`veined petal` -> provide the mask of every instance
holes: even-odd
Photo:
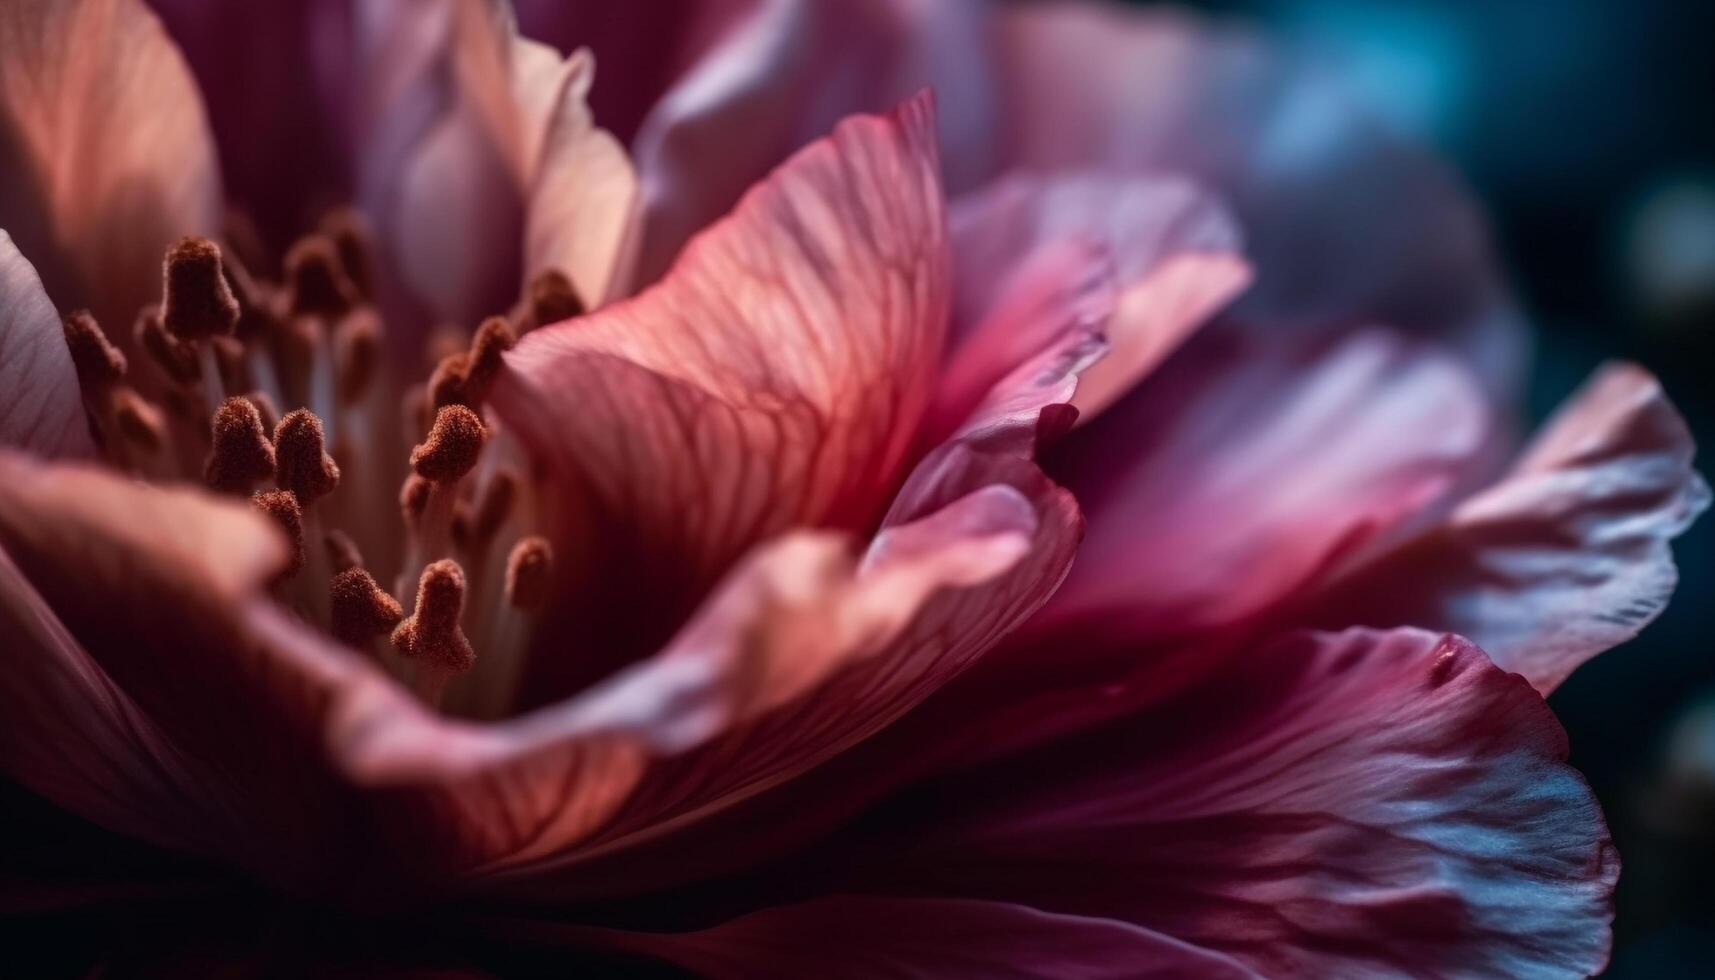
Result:
[[[1234,661],[1210,682],[1105,731],[1040,749],[935,785],[936,798],[961,801],[944,823],[912,817],[935,809],[908,796],[898,804],[896,830],[874,844],[886,863],[845,856],[844,867],[884,869],[859,876],[869,888],[925,881],[938,893],[1025,903],[1059,912],[1124,920],[1224,954],[1270,976],[1585,976],[1606,962],[1617,859],[1594,797],[1566,760],[1566,738],[1538,693],[1460,638],[1411,630],[1350,632],[1292,634]]]
[[[1557,413],[1506,477],[1462,503],[1437,526],[1344,574],[1314,605],[1312,620],[1327,624],[1408,625],[1459,632],[1482,644],[1502,667],[1521,673],[1546,695],[1588,658],[1630,639],[1659,614],[1678,582],[1669,543],[1709,505],[1709,489],[1692,468],[1692,435],[1653,377],[1633,365],[1605,367]]]
[[[641,295],[574,321],[528,334],[512,353],[490,399],[494,410],[567,492],[555,502],[565,555],[603,555],[603,565],[574,571],[580,632],[637,605],[639,591],[655,604],[645,625],[656,631],[682,623],[690,602],[751,545],[791,526],[860,527],[878,517],[897,481],[927,401],[945,327],[949,273],[929,97],[909,101],[890,117],[856,117],[788,162],[691,246],[666,280]],[[665,637],[658,633],[602,644],[614,656],[627,659],[652,649]],[[599,657],[555,668],[585,670],[584,683],[618,666]],[[546,698],[578,685],[575,679],[537,683]]]
[[[47,457],[77,457],[91,455],[93,448],[79,386],[59,317],[30,263],[21,255],[4,229],[0,229],[0,445],[22,448]]]
[[[603,305],[626,290],[639,237],[641,207],[637,176],[624,149],[608,131],[596,127],[586,99],[595,79],[595,58],[584,48],[564,59],[545,45],[518,38],[513,45],[514,86],[526,117],[524,153],[528,184],[524,273],[527,278],[547,268],[564,272],[589,308]]]
[[[37,268],[51,297],[65,308],[88,306],[121,344],[129,344],[129,326],[139,307],[159,295],[161,256],[181,234],[214,234],[219,222],[220,188],[213,144],[196,87],[182,59],[153,14],[137,0],[22,0],[0,7],[0,174],[0,221]]]
[[[664,959],[709,978],[869,978],[882,976],[911,980],[980,977],[990,980],[1165,980],[1188,977],[1240,980],[1259,976],[1234,959],[1131,924],[1106,919],[1056,914],[1012,903],[940,898],[837,895],[761,910],[706,929],[684,933],[642,933],[537,924],[506,930],[511,937],[598,945]]]

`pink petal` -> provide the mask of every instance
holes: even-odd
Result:
[[[1372,322],[1435,335],[1468,352],[1470,361],[1493,383],[1515,382],[1526,358],[1522,325],[1496,267],[1487,230],[1474,202],[1434,158],[1370,116],[1338,80],[1315,65],[1273,51],[1262,38],[1176,11],[1087,2],[998,5],[992,23],[992,63],[1005,107],[999,165],[1049,171],[1098,169],[1189,174],[1231,204],[1245,232],[1258,280],[1232,314],[1238,321],[1262,327],[1292,326],[1321,331]]]
[[[94,451],[79,386],[58,316],[30,263],[19,252],[4,230],[0,228],[0,444],[20,448],[49,457],[88,456]]]
[[[583,617],[577,629],[587,637],[602,617],[637,607],[640,590],[660,605],[644,618],[655,631],[682,622],[694,598],[751,545],[791,526],[862,526],[878,517],[897,481],[928,396],[945,325],[948,269],[929,98],[923,96],[886,117],[857,117],[790,161],[748,196],[735,212],[693,243],[665,282],[638,297],[561,326],[533,332],[512,352],[491,399],[497,414],[568,491],[558,503],[569,555],[602,554],[604,565],[586,570],[578,591],[591,608],[564,612]],[[600,657],[647,651],[664,637],[658,634],[604,642],[604,653],[567,666],[593,679],[617,666]],[[565,678],[536,686],[546,697],[578,683]]]
[[[1091,425],[1075,432],[1050,456],[1047,467],[1077,495],[1091,522],[1089,539],[1068,583],[1031,629],[1034,636],[1074,627],[1137,643],[1162,641],[1240,622],[1305,589],[1334,559],[1418,511],[1450,486],[1481,449],[1489,427],[1483,396],[1457,362],[1376,331],[1355,335],[1328,349],[1291,342],[1217,340],[1189,351]]]
[[[951,111],[941,119],[941,139],[952,161],[979,160],[991,137],[988,84],[978,6],[965,3],[923,3],[912,0],[835,0],[811,2],[757,3],[655,106],[631,145],[644,183],[646,219],[638,282],[651,283],[667,269],[688,239],[721,215],[776,164],[853,112],[879,112],[928,86]],[[949,179],[956,184],[969,183],[966,162],[950,169]]]
[[[1076,241],[1100,246],[1120,293],[1108,302],[1106,331],[1112,350],[1082,375],[1076,403],[1087,416],[1102,409],[1150,371],[1213,311],[1232,297],[1249,279],[1248,268],[1239,256],[1238,232],[1218,203],[1182,178],[1066,174],[1053,176],[1013,175],[956,202],[949,221],[955,262],[954,349],[938,399],[951,411],[1021,360],[1016,349],[1033,345],[1043,321],[1040,279],[1051,285],[1052,267],[1064,264],[1062,289],[1076,293],[1097,271],[1067,262],[1068,247]]]
[[[980,977],[990,980],[1164,980],[1187,977],[1236,980],[1258,976],[1233,959],[1130,924],[1106,919],[1056,914],[1017,904],[957,899],[838,895],[758,911],[712,927],[689,933],[628,933],[617,930],[543,926],[513,931],[509,934],[606,946],[661,958],[708,978],[897,978],[911,980]]]
[[[906,888],[1024,903],[1058,912],[1123,920],[1225,954],[1269,976],[1587,975],[1606,961],[1617,860],[1595,799],[1565,760],[1566,737],[1537,693],[1460,638],[1408,630],[1292,634],[1238,659],[1207,683],[1114,729],[1040,750],[937,785],[937,796],[960,801],[945,820],[925,826],[923,801],[901,803],[897,832],[856,853],[878,854],[870,887]]]
[[[0,222],[35,265],[50,295],[64,308],[88,306],[119,343],[128,343],[132,320],[141,304],[159,297],[161,257],[174,239],[183,234],[211,234],[219,225],[220,190],[213,145],[196,88],[180,55],[154,16],[138,0],[72,0],[61,3],[8,3],[0,11],[0,174]]]
[[[1632,365],[1605,368],[1562,408],[1503,480],[1462,503],[1440,525],[1352,570],[1315,603],[1316,622],[1413,625],[1458,631],[1481,643],[1503,667],[1521,673],[1546,695],[1586,660],[1633,637],[1660,613],[1678,582],[1669,544],[1709,505],[1709,489],[1691,468],[1693,437],[1652,376]]]
[[[563,271],[589,306],[599,306],[625,292],[630,274],[629,266],[639,239],[640,201],[637,179],[625,150],[610,133],[596,127],[586,100],[595,77],[595,61],[584,48],[563,59],[545,45],[519,40],[514,42],[514,85],[526,118],[525,164],[529,174],[524,271],[527,277],[549,267]]]

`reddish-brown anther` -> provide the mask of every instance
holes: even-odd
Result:
[[[122,352],[112,345],[95,319],[88,311],[80,310],[67,315],[62,322],[65,337],[77,376],[85,397],[110,388],[122,380],[126,372],[127,362]]]
[[[330,630],[335,639],[356,649],[368,649],[375,639],[386,635],[402,622],[403,611],[398,601],[380,587],[363,567],[348,567],[334,575],[330,582]]]
[[[445,356],[437,364],[429,379],[427,391],[430,405],[436,410],[455,404],[467,406],[471,404],[467,391],[467,384],[470,361],[468,352],[460,351]]]
[[[467,406],[455,404],[440,408],[426,440],[415,447],[410,457],[411,466],[418,475],[435,482],[448,483],[457,481],[474,467],[486,442],[487,432],[479,417]]]
[[[464,403],[477,406],[486,397],[489,387],[503,365],[502,356],[515,345],[517,336],[504,317],[490,317],[481,324],[472,340],[465,371],[464,390]]]
[[[302,523],[302,512],[298,501],[290,491],[275,490],[255,493],[251,498],[254,506],[276,524],[285,535],[291,547],[289,563],[278,575],[276,581],[285,581],[302,569],[305,563],[305,547]]]
[[[339,483],[340,472],[336,463],[326,452],[324,431],[320,418],[306,409],[296,409],[281,418],[274,431],[275,476],[278,487],[295,493],[301,505],[308,506],[335,489]]]
[[[527,289],[527,310],[524,322],[520,324],[520,333],[526,333],[533,329],[582,315],[586,312],[586,308],[569,278],[557,269],[545,269],[532,278]]]
[[[195,346],[179,339],[166,330],[157,307],[146,307],[139,315],[134,326],[134,335],[138,344],[162,373],[173,382],[180,385],[193,385],[199,380],[201,371]]]
[[[363,566],[363,557],[358,547],[351,537],[339,529],[331,529],[324,533],[324,545],[330,566],[336,573]]]
[[[128,445],[147,453],[153,453],[163,448],[166,442],[166,422],[161,409],[141,396],[132,388],[125,386],[115,390],[113,394],[113,415],[120,438]]]
[[[339,321],[334,334],[334,350],[337,375],[336,382],[340,401],[344,404],[354,404],[362,400],[369,390],[380,364],[382,328],[380,317],[372,307],[360,306],[349,313]]]
[[[215,413],[212,429],[212,449],[205,467],[205,483],[217,491],[239,494],[250,493],[255,483],[273,476],[275,468],[275,453],[255,405],[242,396],[227,399]]]
[[[251,402],[257,410],[265,431],[272,431],[278,423],[280,415],[278,408],[271,397],[266,392],[259,390],[254,390],[245,393],[242,397]]]
[[[342,268],[336,246],[329,238],[319,235],[310,235],[299,239],[291,248],[285,260],[285,271],[288,293],[288,313],[294,316],[313,315],[335,318],[343,315],[357,305],[361,297]]]
[[[321,223],[322,232],[332,241],[341,267],[360,300],[374,296],[373,253],[373,238],[366,222],[355,209],[341,208],[326,214]]]
[[[402,519],[408,529],[416,529],[426,508],[433,486],[432,482],[417,474],[411,474],[406,478],[401,487],[399,497]]]
[[[206,238],[186,237],[180,239],[169,251],[164,263],[164,283],[161,319],[165,329],[181,340],[198,341],[232,333],[239,317],[239,305],[223,273],[220,247]]]
[[[542,609],[550,599],[554,574],[554,559],[552,547],[546,539],[540,536],[529,536],[518,541],[509,554],[505,579],[505,595],[507,603],[514,607],[534,611]]]
[[[474,665],[475,654],[460,626],[466,585],[463,571],[456,562],[444,559],[428,564],[420,578],[414,615],[399,624],[392,633],[392,643],[401,656],[447,671],[462,672]]]
[[[273,287],[252,277],[244,266],[228,255],[223,264],[227,283],[239,305],[239,317],[235,325],[235,336],[246,342],[270,335],[279,322],[274,309],[275,301]]]

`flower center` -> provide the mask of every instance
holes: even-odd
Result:
[[[550,271],[535,278],[511,316],[485,319],[467,340],[457,327],[440,327],[430,345],[438,356],[425,381],[409,385],[382,356],[386,322],[375,305],[372,251],[362,219],[342,210],[286,251],[279,284],[258,276],[207,238],[182,238],[165,256],[162,304],[140,311],[133,330],[142,365],[131,364],[87,311],[68,314],[63,325],[94,435],[109,464],[153,481],[200,482],[214,492],[244,497],[283,531],[292,558],[270,585],[277,600],[339,642],[364,653],[431,703],[462,714],[499,717],[516,702],[525,653],[554,581],[553,550],[537,531],[536,494],[517,443],[480,414],[490,387],[519,333],[584,312],[567,277]]]

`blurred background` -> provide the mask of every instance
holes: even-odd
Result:
[[[1244,18],[1310,49],[1345,72],[1376,109],[1433,144],[1456,164],[1490,211],[1502,251],[1539,331],[1529,409],[1538,420],[1605,359],[1635,358],[1657,373],[1697,434],[1706,477],[1715,453],[1715,203],[1715,56],[1715,4],[1677,0],[1491,0],[1481,3],[1450,0],[1219,0],[1190,5]],[[1675,601],[1639,639],[1585,666],[1550,699],[1571,736],[1573,758],[1604,804],[1625,867],[1619,884],[1615,958],[1607,977],[1709,976],[1715,965],[1715,786],[1687,771],[1715,763],[1715,525],[1707,515],[1675,548],[1682,577]]]

